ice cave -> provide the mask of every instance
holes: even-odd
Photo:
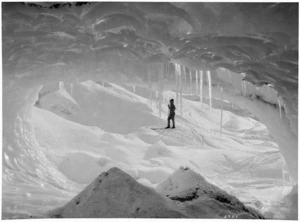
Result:
[[[298,2],[293,3],[171,2],[2,2],[2,127],[3,131],[2,160],[2,219],[55,218],[163,218],[266,219],[298,220]],[[176,129],[166,129],[170,99],[174,98]]]

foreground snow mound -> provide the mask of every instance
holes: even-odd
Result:
[[[136,217],[141,218],[180,218],[185,217],[184,215],[171,209],[172,203],[167,199],[166,199],[152,189],[138,183],[130,176],[117,168],[113,168],[99,176],[88,186],[80,193],[63,207],[54,210],[50,213],[50,217],[77,218],[132,218]]]
[[[251,208],[247,207],[235,197],[231,195],[205,180],[205,178],[188,168],[181,167],[180,169],[173,174],[166,180],[157,186],[156,190],[160,193],[165,195],[172,200],[179,202],[183,212],[191,217],[204,218],[236,218],[245,219],[247,218],[252,219],[256,218],[263,219],[262,215]]]
[[[132,177],[117,168],[113,168],[99,176],[88,186],[68,203],[64,206],[50,212],[49,217],[78,218],[181,218],[185,217],[198,218],[240,218],[263,219],[263,216],[252,209],[248,208],[235,197],[226,193],[226,192],[207,182],[202,176],[187,168],[181,168],[172,175],[165,181],[158,185],[157,190],[159,193],[152,189],[136,182]]]

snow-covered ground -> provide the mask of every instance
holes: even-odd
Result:
[[[248,113],[229,103],[223,103],[222,124],[222,134],[220,130],[221,109],[210,108],[205,102],[200,108],[200,102],[192,99],[187,94],[183,98],[182,116],[180,113],[180,108],[177,104],[176,129],[159,129],[166,126],[168,100],[176,96],[174,92],[168,91],[163,92],[163,102],[160,114],[158,102],[149,100],[147,90],[120,86],[115,84],[98,84],[92,81],[81,82],[83,83],[61,84],[58,90],[51,90],[40,96],[35,106],[30,106],[26,111],[28,127],[25,142],[23,137],[18,138],[25,147],[34,146],[27,150],[17,160],[10,157],[9,150],[4,155],[5,161],[3,183],[3,217],[26,217],[23,215],[43,215],[46,211],[65,204],[96,178],[100,174],[114,167],[118,167],[142,184],[155,189],[172,174],[181,167],[188,167],[205,177],[207,181],[235,196],[246,205],[257,209],[268,217],[277,218],[284,218],[284,213],[275,207],[280,205],[282,210],[286,207],[281,199],[291,191],[292,185],[284,171],[284,162],[277,145],[270,136],[267,128]],[[25,163],[28,156],[35,156],[36,163]],[[17,166],[19,162],[31,167],[26,169]]]

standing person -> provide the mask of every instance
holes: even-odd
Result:
[[[171,119],[173,123],[173,127],[171,128],[175,128],[175,110],[176,108],[174,104],[174,99],[171,99],[170,102],[170,104],[168,104],[169,111],[168,122],[168,127],[167,125],[166,129],[169,128],[170,128],[170,121]]]

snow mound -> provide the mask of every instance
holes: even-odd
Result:
[[[59,170],[68,178],[78,183],[84,184],[92,181],[102,168],[97,164],[97,159],[93,157],[83,153],[77,153],[72,153],[63,158],[58,167]]]
[[[58,166],[58,168],[67,178],[80,184],[87,184],[93,181],[96,176],[99,175],[99,172],[104,172],[111,167],[114,163],[110,158],[104,157],[97,158],[87,154],[85,153],[77,152],[75,153],[69,153],[64,157],[62,159]]]
[[[187,167],[182,167],[174,173],[166,180],[157,186],[156,190],[160,193],[165,195],[172,200],[180,202],[183,209],[189,217],[212,218],[250,218],[263,218],[262,215],[251,208],[247,207],[235,197],[231,195],[205,180],[206,179]]]
[[[64,88],[60,88],[60,89],[54,92],[49,92],[39,99],[36,104],[38,108],[39,107],[52,112],[67,119],[69,119],[71,115],[75,115],[79,112],[79,108],[78,104],[74,99]]]
[[[138,169],[139,177],[144,178],[151,182],[153,184],[157,184],[161,182],[171,174],[168,170],[162,167],[153,167],[149,169]]]
[[[77,218],[132,218],[136,217],[143,218],[180,218],[185,217],[184,215],[171,209],[168,202],[170,202],[152,189],[138,183],[131,177],[117,168],[113,168],[99,176],[88,186],[68,203],[64,206],[50,212],[50,217]]]
[[[247,207],[242,203],[238,199],[206,181],[204,177],[187,168],[182,167],[172,175],[165,181],[158,185],[157,189],[159,193],[153,189],[137,182],[129,175],[117,168],[113,168],[97,177],[93,182],[64,206],[51,211],[48,216],[58,218],[137,218],[181,218],[185,217],[194,218],[263,218],[263,216],[251,208]],[[139,182],[148,183],[144,180]]]
[[[145,154],[144,159],[149,159],[159,157],[171,157],[172,155],[172,151],[168,149],[166,145],[161,141],[158,142],[151,146],[149,148]]]
[[[210,189],[210,184],[205,181],[205,178],[193,171],[186,167],[182,167],[174,173],[166,180],[157,186],[156,190],[161,193],[162,193],[168,196],[174,196],[180,194],[180,195],[184,195],[192,189],[201,188],[202,190],[206,190]]]

